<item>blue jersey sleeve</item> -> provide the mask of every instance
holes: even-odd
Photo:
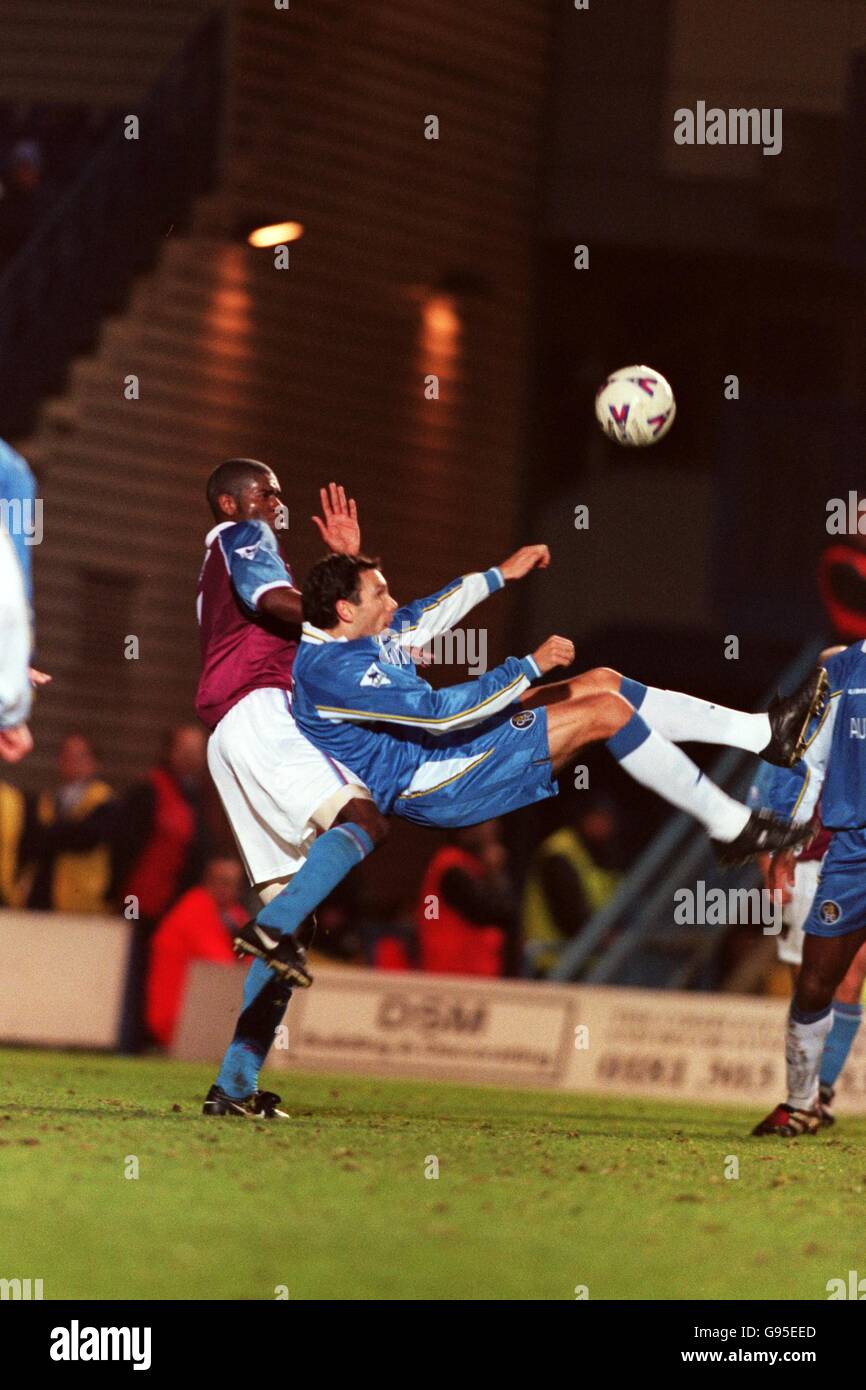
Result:
[[[390,629],[390,639],[403,646],[414,648],[424,646],[438,636],[450,630],[474,607],[499,589],[504,587],[505,581],[499,568],[495,567],[483,573],[475,573],[463,576],[426,598],[416,600],[401,607],[393,616]]]
[[[479,723],[511,705],[540,673],[532,658],[511,658],[477,679],[435,691],[417,675],[413,666],[394,665],[381,659],[377,643],[369,638],[354,642],[331,645],[317,652],[315,662],[297,664],[295,676],[320,718],[331,721],[348,721],[397,724],[441,735]]]
[[[278,587],[293,588],[292,577],[280,555],[275,536],[267,524],[260,521],[245,521],[234,525],[219,534],[219,539],[234,589],[246,607],[255,613],[262,594]]]
[[[861,757],[852,757],[852,747],[849,737],[853,721],[849,718],[855,706],[851,703],[866,694],[865,643],[857,642],[825,662],[830,686],[829,697],[821,713],[812,719],[808,729],[803,763],[806,769],[806,778],[802,792],[796,804],[794,818],[798,821],[809,820],[821,798],[821,818],[828,828],[846,828],[864,824]]]
[[[809,776],[806,766],[801,760],[791,769],[761,762],[748,792],[747,802],[750,807],[768,809],[785,818],[791,818],[797,810]]]
[[[843,651],[829,658],[825,664],[830,686],[831,693],[841,693],[851,670],[857,663],[862,653],[866,648],[866,644],[858,642],[848,647]]]

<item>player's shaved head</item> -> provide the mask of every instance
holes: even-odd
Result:
[[[256,483],[273,476],[273,472],[268,465],[258,460],[247,458],[236,458],[225,461],[216,468],[209,477],[206,490],[208,502],[215,520],[223,519],[227,514],[220,505],[219,498],[225,495],[231,496],[239,505],[243,491]]]

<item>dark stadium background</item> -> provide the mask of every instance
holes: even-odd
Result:
[[[549,540],[555,565],[485,610],[491,663],[560,629],[577,639],[580,664],[605,662],[644,678],[750,707],[807,637],[828,630],[815,585],[827,500],[861,484],[864,436],[866,211],[866,5],[860,0],[695,6],[690,0],[593,0],[585,11],[564,0],[292,2],[290,14],[263,0],[224,6],[200,0],[6,0],[0,25],[0,100],[18,121],[57,106],[86,112],[91,139],[53,170],[61,189],[53,220],[0,276],[0,429],[33,463],[45,507],[45,539],[35,554],[39,663],[56,678],[33,717],[37,751],[13,776],[27,789],[45,784],[62,733],[72,725],[95,737],[113,784],[127,785],[154,760],[163,728],[191,717],[198,658],[193,598],[208,519],[202,485],[215,463],[232,454],[262,457],[279,471],[291,512],[290,555],[300,576],[319,552],[309,519],[319,484],[336,477],[360,500],[366,549],[382,555],[397,595],[420,596],[459,572],[500,561],[519,541]],[[607,369],[646,361],[670,376],[679,412],[672,434],[652,451],[619,451],[596,431],[592,395]],[[672,111],[696,103],[784,108],[784,159],[751,148],[675,146]],[[401,825],[366,872],[367,894],[382,907],[413,890],[430,839]],[[621,798],[635,846],[666,814],[599,759],[592,772]],[[289,219],[305,226],[284,273],[242,239],[252,225]],[[543,816],[533,812],[509,827],[518,856],[539,835]],[[136,150],[118,132],[128,113],[142,122]],[[438,373],[442,398],[424,401],[423,376]],[[140,660],[121,659],[124,635],[140,637]],[[725,635],[740,636],[740,661],[724,660]],[[573,529],[575,505],[590,506],[590,530]],[[575,245],[589,246],[590,269],[573,269]],[[723,399],[724,377],[738,375],[740,400]],[[140,400],[123,398],[128,373],[140,377]],[[427,115],[439,117],[439,140],[423,139]]]
[[[394,819],[389,840],[320,907],[310,990],[298,991],[285,1015],[273,989],[237,1016],[247,971],[230,953],[251,905],[238,902],[240,865],[221,856],[191,891],[212,834],[233,845],[216,800],[199,805],[200,730],[190,731],[199,666],[195,589],[211,519],[203,492],[212,469],[230,456],[258,456],[278,471],[291,515],[286,552],[299,580],[318,557],[318,486],[336,479],[359,500],[365,549],[381,556],[395,595],[411,600],[536,540],[550,543],[554,560],[468,618],[487,629],[487,664],[532,650],[554,631],[574,637],[578,670],[600,664],[749,710],[803,680],[827,640],[866,637],[866,536],[827,534],[827,501],[866,491],[866,0],[0,0],[0,431],[33,465],[45,532],[33,555],[38,665],[54,679],[33,701],[34,751],[0,776],[0,1301],[46,1301],[47,1330],[153,1330],[154,1369],[250,1362],[250,1335],[215,1335],[210,1302],[232,1302],[230,1327],[247,1332],[246,1306],[273,1307],[254,1344],[257,1370],[300,1301],[591,1301],[593,1344],[637,1372],[709,1357],[826,1359],[840,1348],[841,1313],[825,1337],[817,1303],[866,1297],[863,1221],[866,1043],[858,1034],[820,1130],[781,1143],[778,1110],[754,1130],[802,1062],[802,1026],[785,1027],[792,975],[764,916],[756,865],[723,871],[701,826],[631,781],[603,747],[586,753],[591,783],[507,818],[507,857],[492,839],[475,851],[502,911],[463,909],[435,835]],[[597,428],[593,396],[610,370],[635,363],[664,372],[677,395],[673,430],[651,449],[621,449]],[[782,109],[783,152],[674,142],[676,110]],[[604,842],[589,867],[563,834],[542,864],[543,838],[590,806],[604,827],[611,800],[621,813],[622,844]],[[758,760],[750,753],[687,748],[728,793],[744,800]],[[70,815],[91,806],[103,838],[58,892]],[[285,270],[246,240],[252,228],[288,220],[303,225]],[[93,740],[106,787],[86,779],[87,754],[57,759],[71,730]],[[33,1304],[16,1323],[15,1351],[45,1359]],[[215,1068],[236,1031],[237,1083],[214,1092]],[[838,993],[833,1032],[851,1042],[858,1014]],[[273,1041],[253,1097],[241,1101],[256,1048]],[[82,884],[102,896],[92,910],[65,910]],[[152,774],[178,726],[169,779]],[[463,680],[463,668],[431,666],[432,682]],[[565,939],[549,948],[554,904]]]

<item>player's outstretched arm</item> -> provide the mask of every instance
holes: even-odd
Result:
[[[534,569],[546,569],[550,563],[550,554],[549,547],[545,544],[530,544],[522,547],[506,560],[498,567],[506,582],[522,578]]]
[[[405,647],[422,648],[457,625],[473,608],[503,587],[506,582],[521,578],[533,568],[544,568],[549,564],[550,554],[547,545],[524,546],[500,565],[485,571],[462,576],[432,595],[403,606],[393,616],[391,629],[398,644]]]
[[[301,595],[299,591],[287,585],[281,585],[260,595],[256,607],[258,612],[262,612],[273,618],[292,626],[300,626],[303,620]]]
[[[435,691],[407,668],[370,660],[371,650],[366,646],[353,652],[351,645],[341,651],[329,650],[328,659],[313,673],[304,668],[296,671],[296,679],[321,718],[337,721],[390,723],[416,728],[440,735],[480,723],[516,702],[532,682],[556,666],[572,662],[575,648],[567,639],[552,636],[532,655],[520,659],[510,656],[504,663],[476,679]]]

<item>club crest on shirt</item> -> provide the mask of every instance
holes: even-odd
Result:
[[[368,668],[360,682],[360,686],[365,686],[380,687],[392,684],[390,680],[373,662]]]
[[[839,921],[842,917],[842,910],[839,904],[833,900],[825,900],[820,905],[818,913],[820,920],[827,925],[833,925]]]
[[[235,553],[244,559],[251,561],[254,559],[260,543],[257,542],[252,545],[236,548]]]
[[[512,726],[517,729],[521,729],[530,727],[535,723],[536,715],[534,711],[529,710],[527,711],[522,711],[512,716],[510,721]]]

